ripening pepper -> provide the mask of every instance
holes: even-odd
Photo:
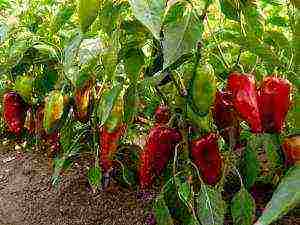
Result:
[[[20,95],[15,92],[10,91],[10,92],[5,93],[3,99],[3,107],[4,119],[10,131],[15,134],[18,135],[20,134],[24,126],[26,115],[27,106],[26,104]]]
[[[295,135],[285,139],[282,145],[282,149],[284,153],[285,157],[286,165],[290,166],[296,164],[300,164],[300,135]]]
[[[237,72],[234,72],[229,75],[228,80],[227,87],[227,91],[231,92],[233,100],[233,105],[240,118],[246,121],[249,125],[253,133],[258,133],[262,132],[262,128],[259,110],[258,103],[257,91],[256,89],[254,76],[250,74],[241,74]]]
[[[177,143],[178,143],[183,139],[179,131],[173,128],[170,128],[164,125],[157,125],[151,129],[147,139],[146,144],[143,151],[140,156],[138,170],[139,179],[140,185],[142,189],[149,187],[153,182],[154,176],[160,176],[167,164],[170,158]]]
[[[201,176],[205,183],[209,184],[210,185],[214,185],[218,182],[221,177],[222,171],[222,159],[219,151],[218,144],[218,137],[215,133],[210,133],[205,136],[201,138],[192,141],[191,146],[191,152],[192,158],[194,162],[198,168],[201,174]]]
[[[57,90],[53,90],[55,91],[50,92],[49,96],[46,98],[44,110],[43,126],[47,133],[51,133],[52,132],[56,129],[58,124],[64,113],[65,107],[66,106],[68,102],[68,98],[61,93],[61,92]]]
[[[104,171],[107,172],[112,168],[113,164],[113,157],[115,156],[120,138],[122,137],[126,130],[126,125],[124,124],[120,124],[113,129],[114,130],[107,128],[104,124],[104,126],[100,128],[99,134],[100,144],[100,151],[101,149],[100,156],[100,163]]]
[[[218,91],[216,94],[215,103],[214,101],[213,115],[214,121],[222,136],[227,143],[231,143],[229,142],[232,141],[236,144],[238,139],[239,139],[240,133],[240,125],[237,114],[236,113],[233,106],[232,100],[232,96],[228,92],[224,92]]]
[[[39,105],[37,109],[36,108],[35,117],[35,134],[40,138],[44,136],[45,135],[45,131],[43,127],[44,111],[44,107],[43,105]]]
[[[84,123],[88,121],[90,114],[92,110],[92,81],[90,80],[88,81],[86,81],[84,85],[81,87],[77,87],[75,91],[75,118],[80,121]]]
[[[155,112],[155,117],[156,123],[165,124],[169,122],[170,118],[170,111],[168,107],[163,105],[159,105],[161,106],[158,106]]]
[[[189,103],[193,111],[200,116],[206,116],[209,112],[212,104],[213,104],[215,96],[216,88],[216,80],[214,75],[214,71],[213,67],[209,64],[205,64],[200,67],[198,67],[189,83]]]
[[[292,86],[288,80],[271,76],[265,78],[262,83],[258,91],[259,101],[260,115],[264,132],[271,133],[281,133],[285,119],[291,104],[291,92]]]

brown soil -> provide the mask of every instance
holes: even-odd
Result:
[[[45,154],[23,152],[12,150],[8,151],[7,148],[0,147],[0,225],[88,225],[124,225],[144,225],[146,204],[136,198],[137,194],[131,191],[115,186],[115,188],[93,193],[88,184],[85,175],[86,169],[84,164],[84,160],[68,173],[62,181],[59,190],[54,190],[50,184],[50,175]]]
[[[50,181],[51,172],[49,172],[47,158],[46,154],[39,152],[25,152],[21,150],[11,150],[11,148],[0,146],[0,225],[101,225],[144,225],[149,204],[137,199],[137,193],[123,188],[115,184],[106,190],[93,193],[88,184],[86,178],[86,167],[89,163],[89,159],[81,158],[64,177],[58,190],[51,188]],[[300,210],[298,208],[279,220],[272,225],[300,225]],[[261,198],[256,200],[259,208],[263,208],[265,204],[269,199],[271,195],[261,195]],[[232,224],[229,217],[225,224]]]

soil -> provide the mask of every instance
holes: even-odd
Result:
[[[51,172],[49,172],[47,159],[46,155],[38,152],[23,152],[0,147],[0,225],[97,225],[143,225],[146,218],[146,203],[137,199],[137,193],[127,190],[115,185],[105,191],[101,191],[94,193],[90,188],[86,178],[86,160],[80,160],[80,164],[76,162],[73,170],[64,175],[59,190],[51,188],[50,181]]]
[[[9,144],[5,146],[0,146],[0,225],[101,225],[144,225],[147,218],[147,211],[149,208],[149,202],[138,199],[139,193],[121,187],[116,184],[112,185],[104,191],[99,191],[95,194],[90,188],[86,178],[86,167],[89,163],[90,158],[86,157],[81,158],[68,173],[64,175],[58,190],[51,187],[50,182],[51,173],[49,172],[47,154],[37,151],[30,152],[21,150],[12,150],[13,145]],[[300,225],[300,210],[296,209],[272,225]],[[256,200],[262,208],[270,198],[267,194]],[[225,224],[231,224],[230,219]]]

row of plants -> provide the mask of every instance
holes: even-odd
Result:
[[[57,187],[64,174],[83,153],[94,157],[94,164],[89,166],[87,178],[94,191],[108,186],[112,178],[125,187],[138,190],[145,195],[154,188],[158,194],[152,203],[155,220],[147,222],[161,225],[176,224],[224,224],[225,219],[231,218],[234,224],[251,224],[262,225],[271,224],[299,204],[300,159],[299,106],[299,4],[295,1],[252,1],[248,0],[238,1],[229,0],[211,1],[176,0],[172,1],[158,0],[100,1],[96,0],[64,1],[49,0],[37,1],[21,0],[17,1],[1,0],[0,5],[0,61],[2,107],[1,131],[16,142],[27,140],[27,147],[46,146],[52,172],[52,184]],[[262,184],[270,187],[275,192],[263,212],[257,211],[255,191]]]

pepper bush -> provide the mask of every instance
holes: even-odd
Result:
[[[29,147],[47,146],[49,167],[53,171],[52,184],[57,187],[64,174],[75,160],[80,160],[80,154],[88,152],[94,157],[94,164],[89,166],[87,178],[94,191],[108,186],[111,179],[115,179],[123,186],[137,190],[144,194],[154,188],[158,194],[152,202],[155,223],[159,225],[184,224],[222,225],[227,217],[231,217],[233,224],[246,225],[250,224],[263,225],[271,224],[299,204],[300,200],[300,118],[299,114],[300,6],[297,0],[145,0],[59,0],[0,0],[0,89],[2,101],[1,132],[15,141],[27,141]],[[275,192],[262,213],[256,214],[255,191],[259,184],[270,185]]]

